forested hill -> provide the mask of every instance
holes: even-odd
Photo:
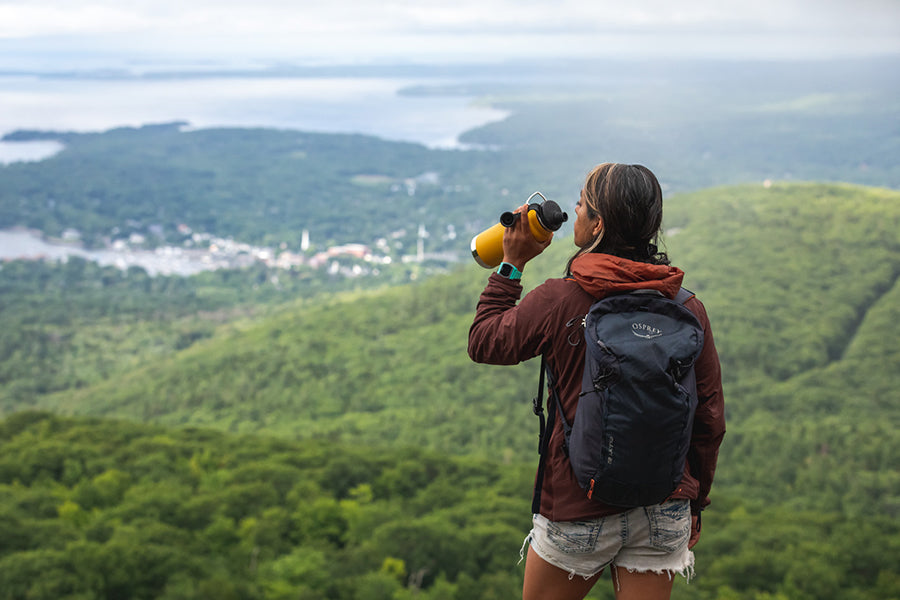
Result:
[[[320,247],[351,242],[369,243],[409,226],[413,237],[421,221],[436,232],[442,222],[460,223],[480,198],[500,198],[499,188],[495,186],[499,154],[430,150],[418,144],[385,141],[370,136],[325,134],[259,129],[215,129],[182,131],[183,122],[86,134],[22,132],[8,136],[11,140],[51,136],[66,143],[63,152],[38,163],[16,163],[0,168],[0,228],[24,226],[58,237],[68,228],[77,230],[87,245],[98,247],[138,232],[152,245],[182,242],[179,227],[243,242],[300,249],[302,230],[308,230],[313,244]],[[425,214],[425,206],[443,204],[445,211]]]
[[[900,298],[900,194],[888,190],[835,185],[798,184],[720,188],[670,199],[666,210],[667,245],[674,262],[687,271],[686,285],[700,295],[711,314],[727,386],[730,432],[721,478],[769,499],[795,492],[798,485],[816,488],[841,482],[830,494],[799,495],[797,502],[898,510],[900,482],[892,479],[890,465],[900,464],[900,449],[895,434],[900,416],[900,355],[897,348]],[[450,275],[413,286],[339,296],[313,305],[305,305],[204,340],[186,350],[145,364],[99,384],[43,397],[36,405],[62,413],[113,416],[176,425],[201,425],[241,432],[266,432],[296,438],[324,437],[368,444],[413,444],[453,453],[481,453],[517,460],[530,459],[536,423],[528,405],[537,382],[537,364],[509,368],[473,365],[465,354],[467,330],[487,272],[471,264]],[[559,273],[570,250],[570,239],[561,238],[528,269],[525,280],[530,286]]]
[[[34,352],[66,344],[75,358],[62,364],[12,351],[3,360],[3,378],[61,368],[74,370],[71,388],[6,395],[0,448],[0,598],[122,597],[133,598],[260,598],[515,598],[520,594],[521,568],[513,564],[525,532],[537,427],[530,404],[537,382],[537,363],[497,368],[470,363],[465,351],[468,326],[488,271],[467,263],[452,273],[416,284],[300,301],[217,323],[192,309],[209,301],[163,280],[144,279],[144,293],[166,299],[161,313],[123,312],[84,321],[91,337],[68,333],[63,319],[47,328],[30,320],[2,333],[37,340]],[[900,529],[900,352],[900,192],[846,185],[776,184],[717,188],[668,198],[666,210],[667,250],[709,310],[725,375],[728,428],[698,556],[698,578],[689,586],[678,583],[673,598],[900,599]],[[570,237],[560,237],[524,274],[528,287],[559,274],[572,249]],[[66,268],[56,301],[78,306],[99,292]],[[79,376],[79,371],[101,370],[110,351],[131,355],[106,373]],[[169,311],[179,318],[174,331],[157,327]],[[612,598],[610,588],[602,585],[590,598]],[[113,273],[103,271],[104,284],[118,291]],[[155,339],[160,331],[186,341]],[[59,415],[25,413],[36,407]]]

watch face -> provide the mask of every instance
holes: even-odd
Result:
[[[511,279],[519,279],[521,275],[515,267],[514,265],[507,263],[501,263],[498,273],[502,276]]]

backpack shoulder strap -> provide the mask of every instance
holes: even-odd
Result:
[[[564,431],[563,449],[567,457],[569,450],[569,440],[572,430],[572,426],[566,418],[562,408],[562,404],[559,395],[554,374],[549,364],[546,367],[547,374],[549,395],[548,404],[548,410],[552,410],[549,406],[549,401],[555,404],[556,410]]]
[[[697,295],[683,287],[679,289],[679,290],[674,299],[677,302],[682,305],[692,298],[696,297]]]
[[[538,446],[539,462],[536,476],[532,502],[532,514],[540,513],[540,505],[543,480],[549,442],[555,424],[556,412],[550,404],[560,405],[556,388],[554,375],[545,355],[542,354],[538,393],[533,400],[533,412],[540,418],[539,447]],[[548,409],[546,419],[543,410],[543,393],[546,377],[549,390],[548,397]],[[559,412],[565,428],[570,431],[570,427],[563,416],[560,407]]]

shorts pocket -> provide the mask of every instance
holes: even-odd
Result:
[[[644,507],[649,520],[650,532],[650,545],[659,550],[670,552],[676,551],[689,541],[691,520],[689,502],[685,500],[672,500],[656,506]]]
[[[604,519],[588,522],[556,522],[548,521],[547,528],[547,538],[558,550],[566,554],[585,554],[593,552],[601,532]]]

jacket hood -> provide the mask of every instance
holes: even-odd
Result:
[[[600,298],[610,294],[643,289],[650,289],[658,291],[670,298],[674,298],[682,284],[684,273],[681,269],[668,265],[656,265],[632,261],[607,254],[589,253],[578,257],[572,262],[571,270],[573,278],[584,290],[596,298]]]

